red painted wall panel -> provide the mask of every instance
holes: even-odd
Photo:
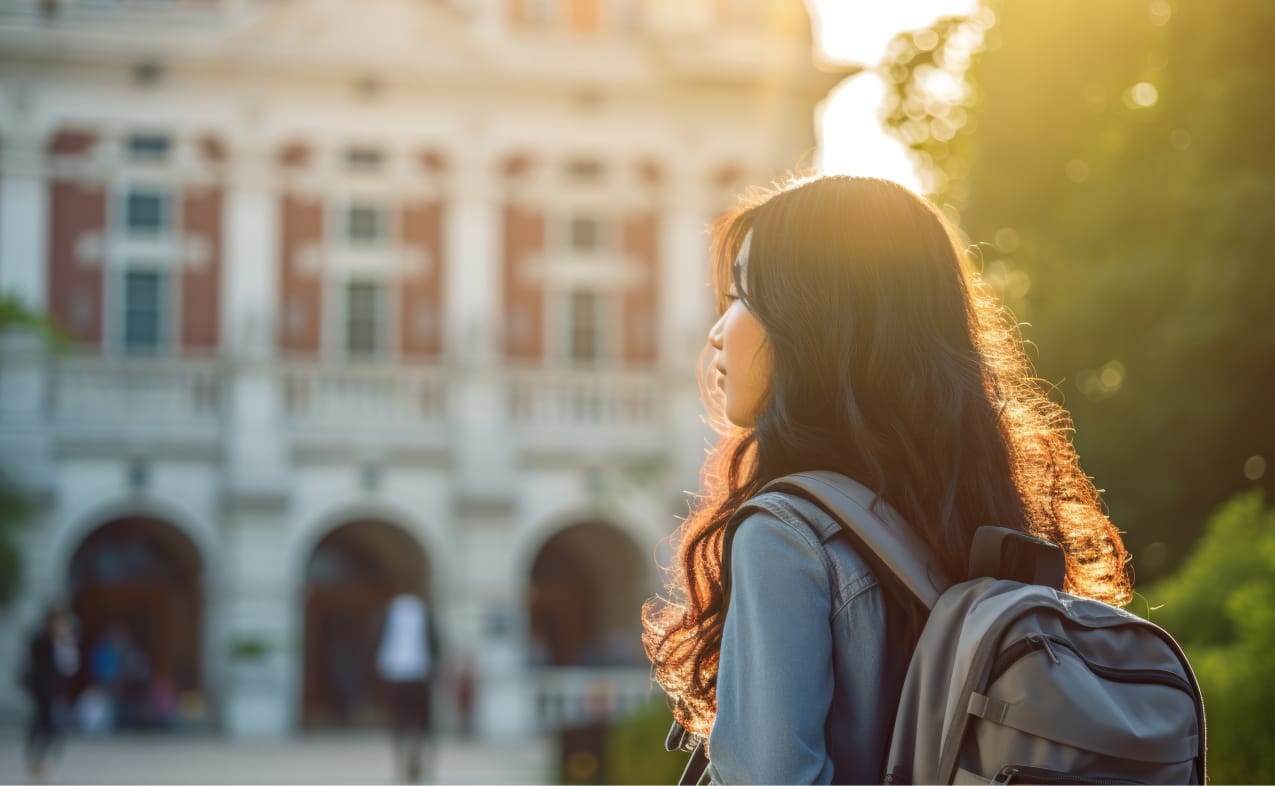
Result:
[[[512,359],[530,361],[542,359],[544,348],[544,302],[543,287],[526,276],[525,268],[530,256],[545,249],[545,222],[542,213],[511,204],[505,207],[504,256],[504,307],[506,356]]]
[[[185,194],[182,211],[182,232],[188,239],[197,238],[207,246],[208,256],[200,265],[183,265],[181,292],[181,341],[183,349],[199,352],[215,351],[218,347],[219,337],[222,199],[222,189],[214,187],[188,190]]]
[[[428,263],[424,270],[406,273],[400,280],[400,352],[403,357],[413,359],[438,357],[443,345],[443,278],[446,274],[446,261],[443,255],[443,223],[444,211],[440,201],[409,203],[402,208],[401,241],[405,249],[423,254]]]

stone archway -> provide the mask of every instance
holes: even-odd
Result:
[[[386,718],[383,687],[376,675],[375,656],[384,613],[391,598],[400,591],[420,592],[429,603],[429,571],[425,553],[416,540],[403,529],[383,521],[370,519],[350,522],[335,528],[317,543],[307,563],[304,594],[305,648],[302,719],[304,727],[321,728],[381,725]]]
[[[537,665],[565,667],[574,666],[610,667],[643,665],[645,661],[640,642],[640,609],[647,596],[647,569],[641,549],[626,533],[610,524],[587,522],[569,526],[556,533],[538,550],[530,574],[529,611],[532,658]]]
[[[150,516],[128,516],[112,520],[91,531],[76,549],[69,564],[68,577],[72,610],[80,624],[81,668],[72,683],[72,696],[95,684],[113,697],[115,725],[130,728],[162,726],[175,710],[178,698],[202,694],[203,562],[195,545],[172,524]]]

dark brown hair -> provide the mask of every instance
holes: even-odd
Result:
[[[873,489],[908,521],[935,552],[950,581],[964,580],[972,532],[984,523],[1019,528],[1058,544],[1066,554],[1068,592],[1120,604],[1130,599],[1126,551],[1070,441],[1071,418],[1037,385],[1014,323],[972,269],[950,224],[931,204],[896,183],[870,178],[834,176],[795,181],[752,195],[716,224],[712,248],[719,312],[732,280],[765,331],[773,364],[765,408],[752,428],[731,427],[721,416],[721,400],[701,374],[701,389],[721,437],[702,468],[701,491],[680,530],[671,599],[652,599],[643,610],[644,645],[679,722],[692,732],[708,735],[716,710],[715,687],[723,618],[722,543],[734,511],[771,479],[796,471],[825,469],[841,472]],[[742,273],[732,264],[750,232],[749,260]]]

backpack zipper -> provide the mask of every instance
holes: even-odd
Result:
[[[1019,775],[1023,776],[1019,782],[1037,784],[1044,786],[1069,786],[1073,784],[1097,784],[1101,786],[1129,784],[1144,784],[1140,781],[1117,778],[1073,775],[1041,768],[1026,766],[1010,765],[1002,768],[990,782],[995,786],[1005,786],[1016,782]]]
[[[1154,682],[1182,690],[1190,694],[1194,693],[1188,681],[1171,672],[1157,669],[1131,669],[1112,667],[1090,661],[1065,640],[1039,634],[1030,634],[1008,646],[994,662],[987,684],[991,684],[1016,662],[1033,652],[1043,650],[1049,655],[1055,665],[1061,663],[1054,646],[1064,648],[1079,659],[1097,676],[1114,681],[1130,683],[1143,682]]]

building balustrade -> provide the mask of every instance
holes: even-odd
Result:
[[[536,669],[531,672],[531,680],[534,686],[536,721],[539,728],[548,731],[616,719],[661,696],[660,690],[652,684],[649,668],[636,667],[608,668],[557,667]]]
[[[215,359],[124,357],[99,357],[59,355],[48,360],[48,412],[58,432],[65,435],[134,436],[151,432],[197,435],[215,432],[221,424],[225,401],[223,363]]]
[[[122,437],[131,439],[149,434],[217,440],[234,422],[235,385],[246,379],[266,382],[266,395],[277,395],[273,408],[294,439],[355,433],[446,440],[450,425],[457,422],[456,403],[475,389],[496,385],[498,408],[489,417],[518,432],[521,445],[542,448],[576,445],[588,433],[610,446],[647,448],[657,444],[669,425],[670,393],[679,388],[658,372],[560,369],[515,369],[475,372],[442,366],[396,365],[366,363],[281,361],[264,366],[214,357],[167,357],[8,353],[1,360],[7,369],[43,378],[45,407],[41,416],[59,436]]]

